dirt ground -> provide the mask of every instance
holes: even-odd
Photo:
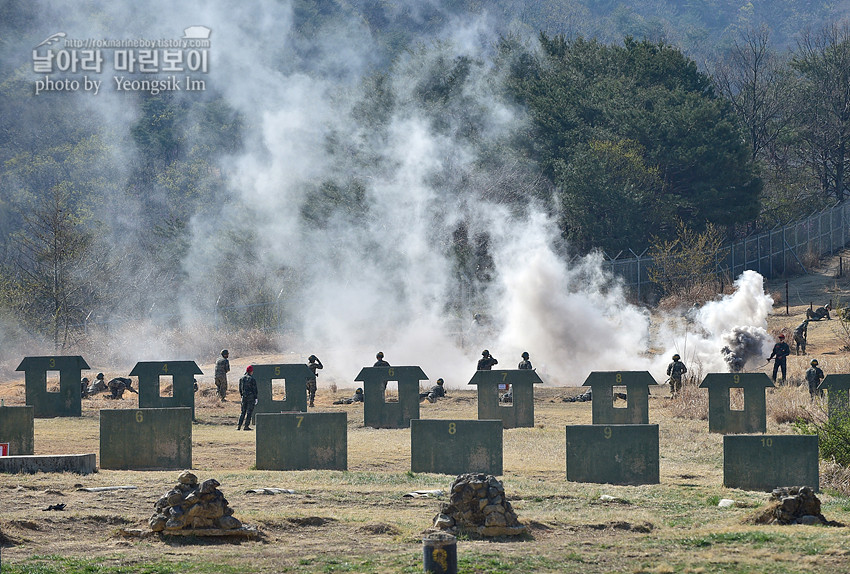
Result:
[[[212,381],[203,380],[196,407],[197,421],[193,428],[193,471],[200,480],[216,477],[237,518],[262,530],[259,541],[220,541],[126,536],[121,529],[144,529],[155,501],[175,483],[180,470],[140,472],[102,470],[87,476],[68,474],[0,475],[0,538],[3,566],[15,572],[89,571],[118,572],[421,572],[421,536],[438,511],[442,498],[403,498],[404,493],[420,489],[448,489],[453,476],[410,473],[410,431],[363,428],[363,405],[332,406],[333,400],[351,395],[351,389],[332,390],[320,384],[316,410],[348,412],[348,471],[273,472],[255,470],[254,433],[235,430],[239,407],[232,389],[227,402],[219,403],[213,396]],[[518,540],[481,541],[461,539],[458,546],[463,572],[832,572],[850,570],[845,528],[755,527],[744,525],[745,518],[768,499],[766,494],[722,488],[722,436],[707,433],[707,421],[675,417],[671,399],[656,393],[650,399],[650,422],[659,425],[661,452],[661,484],[634,487],[566,482],[565,425],[591,423],[591,403],[564,403],[561,398],[578,394],[582,389],[538,388],[535,397],[535,427],[504,431],[504,481],[508,497],[531,535]],[[34,422],[36,454],[99,453],[98,409],[135,407],[138,396],[131,395],[119,403],[101,398],[84,400],[81,418],[39,419]],[[838,256],[807,275],[789,280],[790,306],[787,316],[783,300],[769,320],[770,331],[789,333],[803,320],[810,301],[817,307],[832,299],[850,301],[850,280],[836,277]],[[830,365],[845,364],[847,354],[836,320],[811,323],[809,330],[810,357],[791,357],[791,370],[799,373],[813,356]],[[462,389],[435,404],[422,403],[422,418],[477,419],[475,392]],[[830,519],[850,524],[850,499],[837,493],[823,492],[824,513]],[[26,570],[28,564],[40,564],[44,557],[94,561],[103,570],[87,570],[70,564],[55,570]],[[7,405],[24,403],[23,378],[0,382],[0,396]],[[293,489],[296,494],[260,495],[245,492],[258,486]],[[129,485],[136,489],[89,493],[78,487]],[[791,433],[789,425],[769,419],[768,433]],[[769,282],[768,290],[784,297],[785,281]],[[735,499],[735,508],[717,509],[718,498]],[[243,357],[244,364],[274,361],[274,357]],[[57,502],[67,505],[62,512],[42,510]],[[617,502],[600,502],[602,494],[612,495]],[[213,365],[201,365],[209,373]]]

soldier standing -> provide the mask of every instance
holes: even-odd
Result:
[[[220,356],[216,361],[215,368],[215,384],[217,388],[217,394],[222,402],[226,400],[227,386],[227,374],[230,370],[229,357],[229,351],[225,349],[221,351]]]
[[[681,390],[682,386],[682,377],[687,372],[687,368],[680,359],[680,355],[677,353],[672,356],[672,361],[667,368],[667,374],[669,377],[669,384],[671,392],[671,396],[677,396]]]
[[[531,370],[533,369],[532,365],[530,361],[530,357],[528,352],[523,352],[521,356],[523,360],[518,364],[518,369],[523,370]]]
[[[376,355],[377,360],[373,366],[374,367],[388,367],[391,365],[386,361],[384,359],[384,355],[383,353],[379,351]]]
[[[805,375],[808,385],[811,399],[814,400],[817,395],[822,396],[822,391],[818,391],[818,387],[820,383],[824,378],[824,374],[823,370],[819,368],[817,359],[812,359],[810,363],[811,364],[810,368],[806,371]]]
[[[317,389],[317,370],[324,368],[321,362],[316,355],[311,355],[308,359],[308,366],[311,370],[313,374],[313,378],[307,380],[306,385],[309,403],[309,407],[314,407],[314,400]]]
[[[252,430],[249,425],[254,408],[258,401],[258,390],[256,380],[252,375],[253,371],[253,367],[249,365],[246,369],[245,375],[239,380],[239,390],[241,398],[241,412],[237,427],[237,431],[241,428],[244,422],[244,430],[248,431]]]
[[[781,333],[778,337],[778,341],[774,346],[771,354],[766,361],[769,361],[775,358],[774,366],[772,375],[772,379],[774,383],[776,382],[778,370],[782,370],[782,381],[784,382],[786,378],[786,359],[790,354],[790,348],[785,341],[785,335]]]
[[[802,350],[802,355],[806,355],[807,331],[807,326],[810,319],[806,319],[794,330],[793,335],[795,346],[796,355],[800,355]]]
[[[477,366],[477,370],[490,370],[499,362],[495,358],[491,356],[489,350],[485,349],[482,353],[482,359],[479,360]]]

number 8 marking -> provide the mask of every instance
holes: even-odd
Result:
[[[449,422],[448,433],[452,435],[456,433],[456,423],[452,422],[450,424]]]
[[[618,383],[622,383],[622,375],[621,373],[617,373],[615,379],[617,384]]]

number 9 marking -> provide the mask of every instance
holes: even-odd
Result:
[[[736,374],[735,374],[733,378],[734,384],[740,384],[740,375]]]
[[[137,411],[135,415],[136,422],[141,423],[142,423],[144,419],[142,411]]]
[[[456,424],[455,422],[451,422],[450,424],[449,422],[448,432],[450,435],[454,435],[456,432]]]
[[[612,436],[612,431],[611,427],[606,426],[603,431],[604,437],[606,440],[611,438]]]
[[[617,383],[622,383],[622,375],[621,373],[617,373],[615,377],[616,384]]]

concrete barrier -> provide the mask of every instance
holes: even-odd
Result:
[[[416,419],[410,421],[411,453],[411,471],[457,475],[467,473],[483,473],[497,475],[503,474],[503,420],[474,420]]]
[[[627,485],[658,484],[660,479],[659,430],[658,425],[614,424],[610,425],[575,425],[566,427],[566,474],[567,480],[578,482],[620,484]]]
[[[93,452],[89,454],[9,456],[0,457],[0,472],[4,473],[69,472],[81,474],[89,474],[97,471],[96,456]]]
[[[810,486],[817,492],[819,488],[819,450],[818,437],[813,435],[728,435],[723,437],[723,454],[724,486],[730,488],[738,488],[746,490],[770,491],[777,487],[790,486]]]
[[[104,409],[100,411],[100,469],[131,470],[188,469],[192,467],[192,409],[187,407],[174,408],[128,409]]]
[[[775,386],[766,373],[709,373],[698,388],[707,388],[709,392],[709,409],[708,414],[709,432],[727,434],[766,433],[766,389]],[[741,389],[744,397],[744,410],[731,410],[731,391],[734,387]]]
[[[34,455],[34,408],[30,406],[1,406],[0,411],[0,443],[9,443],[9,455]]]
[[[256,418],[256,469],[261,470],[347,470],[347,413],[309,413],[298,412],[294,413],[259,413]]]
[[[478,410],[478,420],[485,420],[499,419],[503,421],[503,428],[534,427],[534,408],[533,385],[543,382],[534,370],[506,370],[476,371],[468,384],[477,386]],[[512,403],[499,403],[499,385],[512,385]]]
[[[25,372],[26,405],[34,407],[34,418],[71,417],[81,417],[81,370],[90,368],[84,359],[80,356],[33,356],[24,358],[16,370]],[[47,391],[47,375],[48,371],[59,371],[59,391]]]

